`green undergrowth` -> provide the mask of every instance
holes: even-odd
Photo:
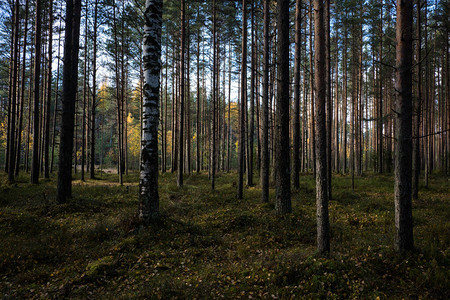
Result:
[[[73,186],[73,197],[67,204],[56,204],[55,177],[35,185],[28,184],[28,175],[22,173],[15,184],[8,184],[4,173],[0,177],[0,294],[5,298],[102,298],[106,299],[159,298],[306,298],[360,298],[364,299],[421,298],[447,298],[450,285],[450,180],[444,177],[433,177],[428,188],[422,187],[419,200],[413,202],[416,251],[399,256],[393,249],[394,224],[393,197],[393,177],[388,175],[368,175],[356,178],[354,192],[349,176],[337,175],[333,176],[333,198],[330,202],[331,252],[327,258],[316,255],[315,186],[312,175],[302,175],[299,190],[292,193],[293,213],[282,217],[275,215],[273,202],[275,191],[271,189],[271,203],[261,203],[259,186],[245,188],[243,201],[236,199],[237,174],[218,174],[215,191],[211,190],[207,174],[185,176],[184,188],[177,188],[174,174],[160,174],[160,195],[161,219],[147,228],[140,228],[136,216],[138,201],[138,175],[134,173],[124,177],[124,186],[117,184],[117,174],[98,174],[95,180],[80,181],[77,173]]]

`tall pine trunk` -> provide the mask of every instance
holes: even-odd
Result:
[[[196,74],[197,80],[197,88],[196,111],[196,172],[200,174],[200,169],[201,167],[200,162],[200,158],[201,136],[201,128],[200,117],[201,113],[200,100],[201,91],[200,90],[200,27],[197,32],[197,70]]]
[[[296,0],[295,25],[295,54],[294,77],[294,117],[293,140],[293,185],[294,189],[299,189],[300,158],[300,142],[301,138],[300,127],[300,86],[301,48],[301,0]]]
[[[16,0],[14,8],[13,50],[12,65],[12,71],[11,69],[12,76],[10,82],[10,91],[8,117],[9,115],[8,134],[9,132],[8,141],[7,162],[8,180],[10,183],[14,182],[15,168],[15,162],[16,156],[15,152],[16,136],[16,111],[17,89],[18,76],[19,46],[19,0]],[[37,14],[36,19],[39,15]]]
[[[81,180],[84,181],[85,179],[85,173],[86,151],[86,144],[87,140],[86,127],[86,121],[87,99],[88,95],[87,86],[88,77],[87,64],[89,58],[88,55],[88,48],[87,44],[88,36],[88,10],[86,5],[85,26],[84,47],[84,51],[83,84],[83,98],[82,115],[82,119],[81,123],[82,127],[81,144]]]
[[[379,39],[380,37],[379,46],[379,57],[378,80],[378,105],[377,120],[378,118],[377,125],[377,140],[378,162],[378,173],[383,174],[383,80],[382,67],[381,63],[383,62],[383,0],[380,0],[380,17],[381,15],[379,30]]]
[[[413,234],[412,211],[411,195],[412,137],[412,55],[413,7],[412,1],[405,1],[399,0],[397,3],[397,13],[396,36],[397,41],[396,56],[396,85],[397,103],[396,126],[395,181],[395,223],[396,231],[395,246],[397,251],[402,252],[413,249]]]
[[[269,10],[269,0],[264,0],[264,27],[263,70],[263,86],[262,109],[262,134],[261,169],[261,178],[262,200],[264,202],[269,202],[269,169],[270,165],[269,148],[269,112],[268,108],[269,96],[269,59],[270,54],[269,43],[269,25],[270,21]]]
[[[315,34],[314,44],[315,52],[315,71],[314,75],[316,90],[316,116],[315,120],[316,124],[316,146],[317,150],[316,165],[316,196],[317,218],[317,245],[319,254],[324,254],[330,252],[329,235],[328,198],[327,179],[326,126],[326,116],[325,112],[326,96],[326,53],[325,34],[324,5],[323,0],[314,0],[314,8],[315,12],[314,16]]]
[[[50,174],[50,159],[49,155],[50,141],[50,109],[52,94],[52,55],[53,47],[52,49],[53,41],[53,0],[49,0],[49,22],[48,27],[49,25],[48,46],[48,60],[47,89],[46,116],[45,129],[44,140],[45,138],[44,145],[44,178],[49,178]]]
[[[277,214],[282,215],[292,212],[290,180],[290,152],[289,129],[289,111],[290,103],[289,86],[290,82],[289,73],[289,0],[278,0],[278,39],[277,43],[278,67],[277,98],[277,121],[276,144],[276,186],[277,184],[275,207]]]
[[[31,183],[37,184],[39,180],[39,142],[40,138],[39,133],[39,104],[40,72],[41,48],[41,0],[36,0],[35,31],[35,45],[34,86],[34,103],[33,126],[33,147],[32,162],[31,179]]]
[[[251,7],[252,8],[251,15],[251,40],[252,44],[251,49],[251,66],[250,101],[250,120],[249,124],[248,157],[247,180],[247,186],[253,186],[253,172],[254,150],[254,119],[255,87],[255,72],[256,62],[255,64],[256,56],[256,50],[254,28],[254,0],[251,0]]]
[[[95,179],[95,140],[96,118],[96,108],[97,104],[96,102],[97,84],[96,80],[97,68],[97,42],[98,20],[98,0],[95,0],[94,15],[94,21],[93,28],[94,26],[93,39],[93,63],[92,67],[93,71],[92,86],[92,93],[91,116],[91,127],[90,125],[91,132],[90,139],[91,137],[90,146],[90,157],[91,155],[90,164],[90,179]]]
[[[113,9],[113,20],[114,42],[114,57],[115,63],[114,61],[115,71],[116,95],[117,113],[117,132],[118,140],[117,144],[118,152],[118,166],[119,184],[122,185],[123,183],[123,167],[122,163],[123,159],[122,144],[123,146],[122,137],[122,119],[121,106],[120,83],[119,72],[118,43],[117,32],[116,11],[116,7],[114,4]]]
[[[325,15],[324,19],[325,23],[325,46],[326,66],[325,64],[326,80],[326,136],[327,142],[326,146],[327,162],[327,181],[328,186],[327,194],[328,192],[328,197],[331,201],[331,196],[332,190],[331,186],[332,172],[332,113],[332,100],[331,77],[331,60],[330,49],[331,45],[330,40],[330,0],[325,0]]]
[[[184,141],[183,137],[184,131],[184,108],[185,86],[184,84],[185,80],[185,62],[184,58],[185,52],[185,1],[181,0],[181,35],[180,40],[181,44],[180,51],[180,102],[180,111],[179,115],[180,119],[179,127],[179,152],[178,157],[179,161],[178,165],[177,182],[177,187],[183,187],[183,168],[184,164],[183,161],[184,157],[183,153],[184,149]]]
[[[243,196],[243,180],[244,174],[245,154],[245,137],[246,133],[245,126],[245,116],[246,112],[245,107],[245,103],[247,98],[246,94],[247,94],[246,88],[247,84],[246,80],[247,74],[246,66],[247,64],[247,17],[246,0],[243,0],[242,4],[243,4],[242,32],[242,52],[241,71],[240,104],[240,108],[239,112],[240,116],[239,121],[239,125],[238,162],[238,174],[239,172],[238,183],[237,198],[242,200]]]
[[[217,73],[218,75],[217,68],[218,70],[217,61],[217,32],[216,23],[216,1],[214,0],[213,3],[213,67],[212,74],[213,78],[212,93],[213,91],[212,100],[212,110],[211,114],[212,122],[212,127],[211,129],[212,133],[210,154],[211,158],[210,165],[211,187],[214,191],[215,185],[216,159],[216,104],[218,101],[216,83],[217,85]]]
[[[60,72],[60,60],[61,40],[61,36],[59,36],[58,41],[58,45],[57,66],[56,84],[55,97],[55,102],[53,119],[52,140],[51,160],[50,165],[50,173],[54,172],[53,171],[54,161],[55,150],[56,140],[56,128],[58,112],[58,103],[60,92],[59,86]],[[62,28],[61,21],[60,19],[58,31],[60,32],[61,28]]]
[[[64,53],[63,88],[63,101],[59,159],[59,165],[57,189],[57,201],[64,204],[71,195],[72,189],[71,183],[72,177],[72,160],[73,146],[74,130],[75,108],[78,73],[78,62],[81,12],[81,0],[75,0],[71,1],[67,1],[66,8],[66,17]]]
[[[17,141],[16,156],[15,176],[18,176],[19,172],[22,142],[21,137],[22,137],[23,119],[23,114],[25,98],[26,76],[26,60],[27,46],[28,18],[29,2],[30,1],[26,0],[25,9],[24,31],[23,44],[22,70],[21,96],[19,116],[18,131]],[[31,86],[31,79],[30,84]]]
[[[310,91],[311,99],[310,103],[311,107],[311,147],[312,159],[311,159],[314,178],[316,175],[316,142],[315,117],[315,95],[314,70],[314,66],[313,55],[314,57],[313,48],[313,7],[313,0],[308,1],[310,5],[309,18],[310,23],[309,26],[309,31],[310,35],[309,42],[310,52],[309,50],[310,66]]]
[[[419,137],[420,133],[420,129],[422,92],[421,51],[421,7],[420,0],[417,0],[416,3],[417,14],[416,27],[416,43],[417,41],[416,48],[417,72],[416,74],[417,78],[417,95],[415,111],[414,135],[413,148],[413,167],[412,190],[412,195],[413,199],[418,199],[419,184],[420,168],[420,141]]]

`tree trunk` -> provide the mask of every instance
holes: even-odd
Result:
[[[171,131],[172,131],[171,138],[172,149],[171,150],[171,173],[175,172],[176,166],[176,151],[175,153],[176,147],[176,113],[176,82],[175,84],[176,76],[175,49],[175,42],[172,51],[172,104]]]
[[[187,22],[188,30],[187,35],[188,39],[187,44],[187,56],[186,69],[187,67],[186,74],[186,91],[185,95],[186,105],[186,131],[185,135],[186,141],[186,152],[185,150],[187,172],[190,176],[191,172],[191,109],[190,86],[190,31],[189,21]]]
[[[395,223],[396,231],[395,246],[397,251],[402,252],[413,249],[413,231],[412,214],[411,191],[412,141],[411,142],[412,124],[412,47],[413,15],[413,5],[411,1],[397,1],[397,13],[396,36],[397,41],[396,56],[396,85],[397,105],[396,126],[395,185]]]
[[[352,92],[351,97],[352,105],[350,122],[351,126],[351,138],[350,159],[351,177],[352,191],[354,192],[355,187],[355,183],[354,179],[355,175],[355,165],[356,157],[355,152],[357,137],[357,130],[356,126],[357,120],[357,103],[358,89],[357,76],[358,72],[357,63],[357,57],[358,57],[356,45],[356,27],[354,24],[352,27],[352,37],[353,35],[352,44],[352,64],[351,62],[352,70]]]
[[[122,185],[123,183],[123,167],[122,163],[123,159],[122,145],[122,124],[121,101],[120,88],[119,71],[118,46],[116,16],[116,8],[114,4],[113,9],[113,20],[114,42],[114,49],[115,71],[116,94],[117,114],[117,131],[118,141],[117,146],[118,152],[118,166],[119,184]]]
[[[161,103],[161,106],[165,108],[161,111],[165,113],[162,117],[164,126],[162,132],[162,165],[161,169],[164,174],[167,170],[167,142],[168,120],[168,73],[169,69],[168,58],[166,58],[165,69],[165,74],[164,103]],[[141,82],[143,82],[143,73],[142,62],[141,65]],[[141,93],[141,107],[143,100],[143,93]],[[168,55],[168,47],[166,47],[166,55]],[[141,86],[141,92],[142,90],[143,86]],[[141,126],[142,129],[142,123]]]
[[[121,168],[122,174],[128,175],[127,149],[127,99],[127,80],[126,55],[125,50],[126,42],[124,34],[125,28],[124,19],[125,18],[121,17],[121,44],[120,51],[121,57],[120,61],[121,69],[121,84],[120,111],[121,125],[120,130],[121,138],[122,142],[120,146],[121,156]],[[125,14],[125,1],[122,1],[122,15]]]
[[[277,133],[276,160],[276,180],[277,186],[275,206],[277,214],[282,215],[292,212],[290,180],[290,152],[289,129],[289,111],[290,103],[289,86],[290,82],[289,77],[289,0],[278,0],[278,41],[277,45],[278,51],[278,70],[277,97]]]
[[[228,128],[227,149],[227,172],[230,172],[231,166],[231,144],[232,136],[231,115],[231,74],[232,70],[231,47],[231,41],[229,45],[228,65],[229,69],[228,74]]]
[[[28,18],[29,2],[30,1],[26,0],[25,9],[24,30],[23,47],[22,70],[21,96],[19,117],[18,130],[17,143],[15,172],[15,176],[18,176],[19,172],[22,142],[21,137],[22,137],[23,119],[23,112],[25,99],[26,75],[26,60],[27,46]],[[30,82],[31,85],[31,79]]]
[[[380,37],[379,46],[379,58],[380,62],[378,70],[378,98],[379,96],[377,119],[378,119],[377,126],[377,133],[378,143],[377,147],[378,155],[378,173],[381,174],[383,173],[383,80],[382,67],[381,63],[383,62],[383,0],[380,0],[380,16],[379,39]]]
[[[327,145],[326,143],[327,151],[326,150],[327,158],[327,171],[328,197],[330,201],[332,197],[332,187],[331,183],[332,177],[332,100],[331,77],[331,59],[330,50],[331,46],[330,39],[330,0],[325,0],[325,43],[326,67],[325,65],[326,73],[326,133]]]
[[[38,141],[40,140],[39,135],[39,99],[40,77],[40,68],[41,46],[41,0],[36,0],[35,31],[35,45],[34,86],[34,103],[33,126],[33,147],[32,162],[31,179],[31,183],[38,184],[39,178],[39,145]],[[70,170],[71,172],[71,165]],[[70,197],[70,191],[69,194]]]
[[[13,33],[14,31],[13,40],[13,54],[12,61],[13,59],[11,74],[12,72],[12,77],[10,83],[10,90],[12,89],[9,100],[9,108],[8,112],[9,118],[9,124],[8,131],[9,135],[8,142],[8,149],[7,154],[8,158],[7,160],[8,180],[10,183],[14,182],[15,168],[16,151],[15,147],[16,141],[16,111],[17,89],[18,74],[19,46],[19,0],[16,0],[14,8],[14,26]],[[37,9],[36,18],[37,20],[40,16]],[[36,2],[41,2],[39,0]],[[40,27],[40,20],[39,25]]]
[[[31,138],[32,112],[32,100],[34,100],[32,96],[34,87],[34,77],[33,75],[33,79],[31,74],[34,74],[34,67],[33,52],[31,55],[30,61],[30,65],[32,69],[30,73],[30,82],[28,92],[28,112],[27,133],[27,139],[25,153],[25,171],[28,173],[30,165],[29,159],[30,145]]]
[[[143,122],[141,148],[142,153],[140,167],[139,219],[143,225],[147,225],[152,221],[159,217],[158,173],[158,139],[159,105],[160,95],[159,96],[161,62],[160,63],[161,49],[161,34],[162,20],[163,0],[146,0],[144,35],[144,74],[145,78],[144,85]]]
[[[41,94],[40,98],[41,100],[41,107],[42,113],[40,114],[39,127],[40,125],[39,134],[40,132],[39,139],[39,171],[42,177],[44,169],[44,143],[46,111],[47,107],[46,102],[46,96],[47,78],[46,73],[47,67],[47,63],[46,59],[43,59],[41,69],[41,75],[42,79],[40,92]],[[41,57],[45,58],[47,55],[47,45],[44,43],[42,47]],[[43,11],[44,13],[43,20],[46,25],[46,13],[44,6]]]
[[[96,118],[96,110],[97,102],[96,104],[97,84],[96,80],[97,70],[97,42],[98,20],[98,0],[95,0],[94,17],[94,21],[93,28],[94,26],[93,39],[93,64],[92,93],[91,116],[91,125],[90,127],[91,131],[90,156],[91,156],[90,163],[90,179],[95,179],[95,140]]]
[[[52,139],[51,161],[50,166],[50,173],[53,173],[54,159],[56,140],[56,128],[58,112],[58,102],[60,90],[59,88],[60,68],[60,48],[61,50],[60,44],[61,36],[59,36],[58,41],[58,50],[57,63],[58,61],[56,80],[55,101],[54,113],[53,118],[53,127],[52,132],[53,130]],[[61,25],[61,19],[60,21],[58,31],[59,33],[60,31],[62,26]]]
[[[10,46],[10,52],[9,73],[9,77],[8,100],[8,105],[6,109],[7,111],[7,142],[5,152],[5,160],[4,169],[6,173],[9,173],[9,161],[11,142],[11,137],[12,121],[11,123],[12,115],[11,113],[12,109],[12,103],[13,99],[12,94],[13,87],[15,86],[13,82],[14,76],[13,77],[14,67],[14,59],[15,37],[15,31],[16,33],[15,24],[11,31]],[[15,23],[15,19],[17,19],[17,15],[15,11],[16,5],[12,14],[11,20],[14,25]]]
[[[203,66],[202,71],[202,92],[201,103],[202,115],[202,119],[205,120],[207,119],[206,114],[206,108],[207,104],[206,103],[206,94],[205,73],[205,66]],[[201,126],[202,134],[201,134],[203,147],[201,147],[200,162],[200,168],[204,170],[204,155],[206,146],[207,134],[207,126]],[[202,55],[204,55],[204,45],[202,42]]]
[[[250,98],[250,111],[249,134],[249,139],[248,143],[249,147],[248,156],[247,181],[247,186],[253,186],[253,166],[254,156],[253,158],[254,150],[254,119],[255,87],[255,74],[256,62],[255,64],[256,56],[256,50],[254,28],[254,0],[252,0],[251,3],[252,10],[251,13],[251,40],[252,44],[251,49],[251,84],[250,89],[251,93]]]
[[[413,167],[412,190],[412,195],[413,199],[418,199],[419,184],[420,168],[420,141],[419,137],[420,133],[421,106],[422,96],[422,87],[421,52],[421,7],[420,0],[417,0],[416,3],[417,15],[416,28],[417,42],[416,49],[417,71],[416,75],[417,77],[417,95],[415,111],[414,135],[415,139],[413,141]]]
[[[74,126],[74,148],[73,152],[74,160],[74,173],[77,174],[78,166],[78,159],[77,155],[78,149],[78,127],[79,127],[77,115],[79,114],[78,111],[79,100],[78,97],[78,92],[76,92],[75,99]]]
[[[49,157],[50,137],[50,110],[52,91],[52,52],[53,38],[52,40],[53,34],[53,0],[49,0],[49,33],[48,40],[49,38],[48,45],[48,66],[47,93],[46,116],[44,142],[44,178],[50,178],[50,161]]]
[[[307,81],[308,75],[307,77],[307,72],[306,67],[303,71],[303,132],[302,145],[303,143],[302,150],[303,148],[302,155],[301,163],[302,167],[301,168],[302,172],[304,172],[308,170],[308,141],[309,137],[308,126],[308,100]],[[306,56],[307,51],[306,47],[306,43],[304,48],[305,58]],[[306,19],[305,17],[305,32],[306,30]]]
[[[210,165],[211,189],[214,190],[215,188],[215,183],[216,161],[216,113],[217,93],[216,85],[217,83],[217,68],[218,70],[217,63],[217,51],[216,46],[217,48],[216,16],[216,1],[214,0],[213,3],[213,71],[213,81],[212,88],[213,92],[212,99],[212,111],[211,115],[212,121],[212,130],[211,128],[212,133],[210,154],[211,158]]]
[[[83,98],[82,117],[81,126],[82,124],[81,147],[81,181],[85,181],[85,173],[86,143],[87,139],[86,128],[86,116],[88,91],[87,90],[88,73],[87,68],[87,63],[89,59],[88,54],[88,48],[87,44],[88,36],[88,9],[86,5],[85,25],[84,50],[84,63],[83,72],[84,70],[83,79]]]
[[[293,188],[299,190],[300,157],[300,142],[301,138],[300,127],[300,78],[301,56],[301,0],[296,0],[295,25],[295,54],[294,77],[294,117],[293,140]]]
[[[447,43],[445,49],[446,52],[445,57],[446,57],[445,62],[446,60],[445,71],[446,79],[445,83],[446,89],[445,87],[446,93],[446,126],[447,130],[446,135],[447,140],[446,143],[447,147],[447,151],[445,151],[446,159],[446,174],[450,174],[450,157],[449,153],[450,145],[450,94],[450,76],[449,67],[450,63],[449,54],[449,43]],[[447,28],[445,35],[447,42],[449,39],[449,28]]]
[[[363,148],[364,143],[363,128],[363,122],[362,124],[363,116],[363,110],[364,110],[362,97],[363,95],[363,61],[363,26],[360,21],[358,24],[358,34],[359,32],[358,41],[359,39],[358,48],[359,53],[358,68],[358,106],[357,104],[358,110],[358,120],[357,124],[358,138],[357,148],[358,152],[357,159],[357,173],[360,177],[362,174]],[[363,19],[362,15],[363,9],[362,6],[359,13],[360,20]]]
[[[80,34],[81,0],[74,0],[72,1],[67,1],[66,10],[66,17],[64,53],[63,88],[63,102],[59,159],[59,166],[57,190],[57,200],[60,204],[66,202],[69,197],[71,197],[72,163],[74,128],[75,106],[77,85],[78,69],[79,38]]]
[[[314,8],[315,12],[314,16],[315,34],[314,44],[315,52],[315,71],[314,75],[316,90],[316,124],[317,138],[316,145],[317,149],[316,170],[316,196],[317,218],[317,246],[319,254],[325,254],[330,251],[329,232],[328,203],[327,175],[326,136],[326,117],[325,113],[326,93],[326,72],[325,68],[326,64],[325,24],[324,15],[324,7],[323,0],[314,0]]]
[[[237,198],[242,200],[243,196],[243,180],[244,174],[245,154],[245,136],[246,132],[245,127],[245,104],[247,97],[246,92],[247,81],[246,83],[247,72],[246,68],[247,62],[247,15],[246,0],[242,0],[243,6],[242,29],[242,50],[241,73],[240,108],[239,115],[240,113],[239,123],[240,121],[239,130],[239,139],[238,148],[239,146],[238,155],[238,171],[239,175],[238,182]]]
[[[179,152],[178,156],[179,160],[178,166],[177,181],[177,186],[182,188],[183,184],[183,161],[184,157],[183,153],[184,147],[184,141],[183,137],[184,131],[184,107],[185,87],[184,83],[185,75],[185,63],[184,59],[185,49],[185,1],[181,0],[181,35],[180,40],[181,44],[180,51],[180,102],[180,111],[179,115],[180,119],[179,128]]]
[[[339,160],[340,151],[339,136],[339,103],[338,99],[339,93],[339,66],[338,61],[339,63],[338,46],[338,36],[339,34],[337,30],[336,35],[336,53],[335,58],[336,56],[335,67],[335,112],[334,110],[335,116],[334,115],[335,121],[335,137],[334,135],[335,141],[335,157],[334,155],[335,160],[334,165],[335,163],[335,172],[339,173],[340,171]]]
[[[309,1],[310,6],[310,10],[309,14],[310,22],[309,26],[310,36],[309,42],[310,48],[310,54],[309,52],[310,60],[310,86],[311,102],[310,100],[311,108],[311,137],[312,143],[311,141],[312,165],[313,172],[314,178],[316,175],[316,141],[315,118],[315,104],[314,106],[315,98],[314,73],[313,48],[313,0]]]
[[[198,175],[200,172],[201,165],[200,164],[200,158],[201,136],[201,128],[200,117],[201,113],[200,100],[201,93],[200,88],[200,36],[200,27],[197,32],[197,91],[196,108],[197,106],[196,113],[196,171]]]
[[[262,202],[269,202],[269,176],[270,172],[269,169],[270,165],[269,156],[269,112],[268,108],[269,96],[269,62],[270,56],[269,41],[269,25],[270,21],[269,8],[269,0],[264,0],[264,27],[263,70],[263,86],[262,109],[262,130],[261,173]]]

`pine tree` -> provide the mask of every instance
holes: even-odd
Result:
[[[40,98],[39,100],[40,76],[40,68],[41,46],[41,0],[36,0],[35,42],[35,46],[34,77],[34,97],[33,130],[33,147],[32,162],[31,179],[31,183],[37,184],[39,180],[39,145],[38,141],[40,140],[39,131],[40,133],[39,118],[39,106]],[[71,170],[71,165],[69,166],[70,170]],[[69,194],[70,197],[70,191]]]
[[[405,1],[399,0],[397,3],[397,13],[396,36],[397,40],[396,57],[396,92],[397,96],[396,125],[395,186],[395,222],[396,232],[395,245],[397,251],[401,252],[412,250],[414,246],[413,241],[413,232],[412,213],[411,190],[412,154],[412,53],[413,9],[413,5],[412,1]]]
[[[289,129],[289,108],[290,104],[289,89],[289,0],[278,0],[278,39],[277,43],[278,53],[278,75],[279,79],[277,85],[277,113],[276,152],[276,178],[277,186],[275,207],[277,214],[283,215],[292,212],[290,180],[290,152]]]
[[[185,58],[184,60],[185,52],[185,1],[181,0],[181,33],[180,40],[181,44],[180,51],[180,102],[179,100],[180,108],[180,112],[179,116],[180,120],[179,135],[179,152],[178,157],[179,161],[178,166],[177,187],[183,187],[183,170],[184,162],[183,164],[184,156],[184,141],[183,137],[184,131],[184,116],[185,84]]]
[[[59,165],[57,189],[57,200],[60,204],[65,202],[72,196],[72,188],[71,184],[72,176],[72,156],[74,137],[75,109],[76,96],[77,92],[79,42],[80,34],[81,0],[75,0],[71,1],[67,1],[66,6],[64,54],[63,87],[63,100],[59,159]]]
[[[316,160],[316,195],[317,217],[317,245],[319,254],[324,254],[330,251],[328,205],[327,170],[326,141],[326,117],[325,113],[326,93],[325,67],[326,63],[325,25],[324,14],[324,5],[323,0],[314,0],[314,8],[315,12],[314,16],[315,34],[314,44],[315,54],[315,70],[314,75],[316,91],[316,102],[315,106],[316,112],[315,116],[316,128],[316,151],[317,155]]]
[[[300,82],[301,60],[301,0],[296,0],[295,25],[295,54],[294,77],[294,117],[293,140],[293,185],[295,189],[299,189],[300,158],[300,142],[301,138],[300,127]]]
[[[269,202],[269,169],[270,165],[269,148],[269,112],[268,108],[269,96],[269,62],[270,58],[269,37],[269,27],[270,23],[269,6],[269,0],[264,0],[264,37],[263,56],[264,54],[263,63],[263,86],[262,109],[262,140],[261,163],[261,178],[262,200],[264,202]]]
[[[247,15],[246,0],[242,1],[243,8],[242,12],[243,16],[242,21],[242,51],[241,74],[241,79],[240,108],[239,115],[240,113],[239,124],[239,141],[238,148],[239,146],[238,155],[238,183],[237,198],[242,200],[243,196],[243,180],[244,174],[245,154],[245,135],[246,137],[245,122],[246,109],[245,103],[247,100],[247,94],[246,90],[247,82],[246,83],[247,73],[246,69],[247,61]]]

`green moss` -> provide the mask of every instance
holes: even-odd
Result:
[[[111,273],[114,269],[114,261],[112,256],[107,256],[100,258],[97,260],[88,264],[86,268],[86,272],[85,273],[88,278],[93,279],[97,278],[99,275],[103,275],[107,273]]]
[[[0,175],[0,271],[0,292],[16,298],[98,297],[109,298],[286,298],[445,298],[449,283],[450,256],[448,178],[431,177],[429,190],[421,190],[419,200],[413,202],[416,252],[400,256],[393,250],[394,225],[393,202],[393,178],[388,175],[357,178],[355,192],[351,191],[351,177],[339,175],[333,177],[333,199],[330,203],[331,253],[326,259],[316,256],[316,238],[315,179],[310,175],[301,176],[301,188],[292,195],[293,213],[281,218],[274,213],[274,189],[270,189],[271,203],[261,203],[259,186],[245,188],[243,201],[236,199],[236,172],[217,176],[216,190],[212,191],[206,173],[185,176],[185,187],[177,188],[174,174],[161,174],[160,182],[161,221],[140,229],[136,215],[138,200],[138,174],[130,173],[122,187],[117,182],[117,174],[104,174],[96,180],[74,181],[73,198],[62,206],[55,202],[55,177],[34,186],[27,183],[28,177],[21,173],[17,185],[8,185],[4,175]]]

